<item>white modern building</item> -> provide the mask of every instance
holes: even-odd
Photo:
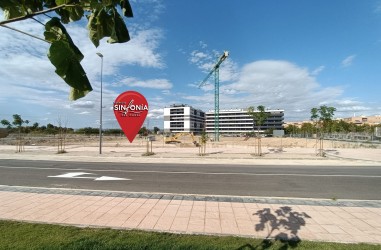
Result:
[[[224,134],[240,134],[253,132],[258,130],[258,128],[254,122],[254,119],[248,114],[247,109],[231,109],[229,110],[220,110],[219,115],[219,133]],[[284,110],[265,110],[270,115],[265,121],[259,128],[259,132],[262,133],[265,131],[270,129],[279,130],[283,129],[284,114]],[[215,122],[214,114],[214,110],[206,112],[206,117],[205,128],[207,133],[214,133],[215,127],[214,120]]]
[[[194,108],[188,105],[182,104],[175,104],[168,107],[164,108],[164,132],[167,133],[192,132],[198,134],[204,131],[205,125],[205,112]]]

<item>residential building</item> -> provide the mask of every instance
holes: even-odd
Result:
[[[373,116],[355,116],[347,118],[343,118],[342,120],[346,122],[353,123],[357,125],[361,125],[365,124],[372,125],[377,125],[381,124],[381,115],[377,115]]]
[[[259,130],[260,134],[269,129],[279,130],[283,129],[284,110],[265,110],[270,115],[259,128],[256,125],[252,116],[249,115],[247,109],[232,109],[228,110],[219,110],[219,132],[222,134],[238,134],[247,133]],[[214,110],[206,112],[206,133],[214,133],[215,126],[214,125]]]
[[[197,134],[201,133],[204,129],[205,125],[205,112],[185,104],[175,104],[168,107],[164,108],[164,133],[168,133],[191,132]]]

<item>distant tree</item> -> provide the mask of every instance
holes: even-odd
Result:
[[[20,152],[24,151],[23,138],[22,132],[23,130],[22,124],[27,124],[30,122],[27,120],[23,120],[19,114],[14,114],[12,123],[5,119],[1,120],[1,124],[9,129],[16,128],[18,132],[16,147],[16,152]]]
[[[85,127],[86,128],[81,128],[76,130],[76,133],[79,134],[89,135],[94,134],[99,134],[99,128]]]
[[[304,135],[306,138],[307,136],[312,134],[314,130],[314,128],[313,124],[309,123],[303,123],[301,127],[301,131]]]
[[[9,129],[12,129],[12,125],[8,120],[4,119],[0,121],[1,124]]]
[[[149,134],[149,130],[145,127],[142,127],[139,131],[139,135],[142,136],[147,136]]]
[[[107,135],[119,135],[124,132],[120,129],[106,129],[105,131],[104,129],[104,134]]]
[[[80,50],[77,48],[63,24],[71,22],[80,21],[84,15],[87,17],[87,27],[89,31],[89,37],[92,43],[98,48],[99,42],[103,37],[109,37],[108,43],[123,43],[130,40],[129,32],[122,17],[117,10],[119,9],[124,17],[133,17],[132,9],[128,0],[110,0],[106,1],[92,0],[42,0],[26,1],[0,0],[0,9],[3,10],[3,16],[5,20],[0,22],[0,26],[14,30],[46,42],[51,44],[48,53],[48,57],[51,62],[56,68],[56,72],[71,88],[69,99],[75,100],[84,96],[93,89],[80,63],[84,57]],[[38,37],[8,26],[6,24],[20,21],[27,19],[31,19],[45,26],[44,39]],[[44,24],[33,17],[39,15],[45,15],[49,12],[55,12],[56,16],[50,17],[50,20]]]
[[[299,134],[301,130],[298,126],[291,124],[284,128],[286,134],[290,135]]]
[[[320,146],[319,150],[319,154],[320,156],[324,156],[323,147],[323,132],[327,132],[329,130],[331,123],[332,125],[332,120],[334,116],[334,112],[336,111],[336,108],[324,105],[317,108],[312,108],[311,111],[311,120],[314,121],[316,127],[318,132],[317,137],[317,143],[319,140],[319,146]]]
[[[34,124],[33,122],[32,128],[35,132],[38,128],[39,126],[39,123],[35,122]]]
[[[257,106],[257,111],[254,110],[256,109],[252,106],[251,105],[248,109],[248,113],[253,119],[254,124],[257,128],[257,138],[258,144],[257,142],[258,149],[258,153],[256,154],[260,156],[262,155],[261,148],[261,139],[259,134],[260,132],[260,128],[269,116],[269,113],[265,111],[265,106],[261,105]]]
[[[56,133],[57,135],[58,129],[58,128],[53,125],[54,124],[48,123],[46,127],[46,133],[55,135]]]
[[[64,120],[59,116],[57,120],[58,127],[57,128],[58,132],[57,143],[58,147],[57,149],[57,153],[66,153],[66,149],[65,151],[66,146],[67,128],[67,124],[68,122],[67,118]]]
[[[153,130],[155,135],[156,134],[160,131],[160,128],[156,127],[155,126]]]
[[[206,132],[204,130],[201,134],[200,141],[199,153],[202,157],[203,156],[206,154],[206,145],[209,138]]]

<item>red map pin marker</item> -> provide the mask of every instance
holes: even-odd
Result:
[[[115,116],[121,128],[128,139],[132,143],[144,122],[145,119],[148,113],[148,105],[147,101],[144,96],[139,93],[135,91],[126,91],[119,95],[115,100],[113,108]]]

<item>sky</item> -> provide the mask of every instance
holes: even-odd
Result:
[[[69,87],[55,72],[47,57],[48,44],[0,26],[0,119],[12,120],[12,114],[18,114],[32,123],[57,125],[59,119],[72,128],[99,127],[101,76],[101,58],[96,55],[97,51],[103,54],[103,128],[119,128],[112,109],[113,102],[119,94],[129,90],[137,91],[145,96],[149,104],[149,113],[144,126],[163,128],[163,108],[175,104],[187,104],[204,111],[214,110],[214,78],[210,79],[206,85],[199,89],[199,84],[205,78],[224,51],[229,51],[229,57],[220,66],[220,109],[232,109],[263,105],[269,109],[284,109],[286,122],[309,120],[311,108],[326,105],[336,107],[335,118],[365,115],[381,115],[381,0],[328,0],[316,1],[294,0],[276,1],[242,0],[238,1],[218,0],[162,0],[131,0],[134,17],[125,19],[131,38],[129,42],[121,44],[108,44],[105,37],[97,49],[89,40],[85,20],[66,25],[68,32],[85,57],[81,63],[85,70],[94,90],[85,97],[75,101],[69,101]],[[43,25],[33,20],[26,20],[7,25],[43,38]],[[46,23],[48,18],[41,16],[39,20]],[[0,10],[0,21],[4,15]]]

